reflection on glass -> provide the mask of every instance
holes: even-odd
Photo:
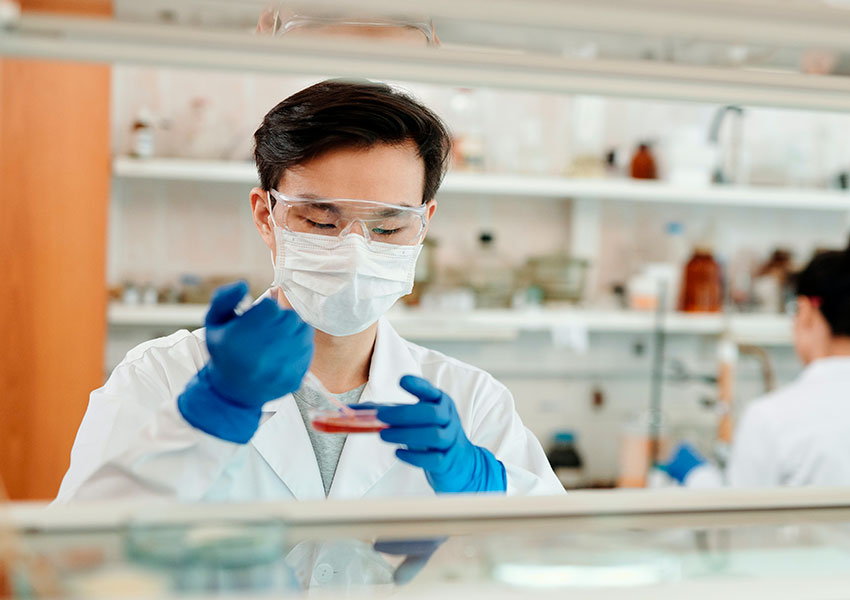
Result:
[[[453,586],[496,584],[527,591],[568,588],[653,588],[675,590],[679,585],[706,582],[773,582],[783,577],[816,583],[822,578],[850,575],[850,524],[843,521],[778,525],[649,527],[637,516],[606,526],[593,517],[566,524],[560,520],[547,527],[542,522],[519,533],[514,527],[506,531],[498,520],[478,534],[423,538],[403,534],[417,523],[398,523],[396,536],[369,538],[374,526],[364,522],[359,537],[334,536],[332,525],[318,531],[322,538],[302,538],[298,531],[275,522],[210,522],[165,524],[136,519],[128,528],[91,532],[59,530],[26,533],[23,538],[28,551],[44,568],[17,572],[16,591],[21,598],[39,595],[29,579],[50,571],[59,575],[61,594],[88,598],[226,593],[299,594],[318,590],[364,594],[406,586],[412,590],[451,590]]]
[[[284,562],[284,539],[283,526],[276,522],[219,522],[188,524],[164,524],[138,519],[128,529],[126,540],[126,558],[132,564],[145,567],[167,576],[173,590],[179,592],[210,592],[250,590],[255,591],[275,591],[295,588],[291,572]]]
[[[264,8],[259,18],[257,28],[258,33],[282,36],[305,35],[328,37],[354,37],[390,41],[394,43],[406,43],[430,45],[440,45],[431,20],[425,17],[393,18],[382,16],[366,16],[359,12],[350,14],[326,13],[314,12],[309,14],[291,9],[284,2],[274,5],[269,5]]]

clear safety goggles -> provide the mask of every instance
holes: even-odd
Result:
[[[294,233],[308,233],[341,238],[351,232],[363,235],[368,242],[379,242],[397,245],[415,245],[421,242],[427,222],[427,204],[406,206],[366,200],[344,199],[306,199],[287,196],[272,188],[270,195],[276,202],[270,209],[273,222],[277,226]]]

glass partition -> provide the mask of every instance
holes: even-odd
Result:
[[[149,507],[17,507],[14,511],[22,554],[13,581],[20,596],[51,589],[78,597],[201,596],[220,593],[273,595],[324,592],[369,597],[376,593],[395,593],[402,597],[471,594],[523,594],[524,598],[581,592],[632,592],[670,598],[683,593],[704,593],[730,586],[734,595],[775,593],[784,598],[809,588],[812,597],[826,597],[841,585],[850,585],[850,506],[839,491],[783,491],[767,493],[717,492],[710,496],[681,493],[575,493],[565,499],[452,498],[428,501],[398,501],[390,513],[387,501],[365,502]]]

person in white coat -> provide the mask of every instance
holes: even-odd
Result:
[[[182,331],[143,344],[130,351],[101,388],[93,392],[71,454],[71,463],[58,494],[57,502],[124,498],[216,501],[423,496],[439,493],[490,492],[513,494],[563,494],[540,445],[518,416],[510,391],[484,371],[402,339],[382,315],[400,296],[411,292],[415,262],[436,207],[435,195],[446,170],[450,146],[447,130],[435,114],[410,97],[386,85],[332,80],[304,89],[272,108],[255,134],[255,156],[261,183],[250,194],[254,223],[273,256],[275,278],[271,290],[244,312],[239,308],[248,288],[243,282],[224,287],[214,294],[204,330]],[[325,434],[310,427],[309,410],[332,406],[307,376],[308,369],[339,401],[356,407],[377,407],[378,419],[389,426],[378,434]]]
[[[751,403],[744,412],[736,430],[728,463],[724,473],[709,463],[690,444],[682,444],[674,452],[672,460],[662,467],[675,479],[688,487],[705,488],[726,485],[737,487],[807,486],[850,486],[850,249],[820,253],[796,276],[796,312],[794,320],[794,348],[806,368],[792,383]]]

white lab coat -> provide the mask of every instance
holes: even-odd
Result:
[[[195,429],[184,420],[176,407],[176,398],[208,359],[203,330],[183,331],[147,342],[130,351],[102,388],[93,391],[72,451],[70,467],[59,490],[57,502],[125,498],[156,498],[189,501],[231,501],[304,499],[322,499],[325,495],[315,456],[304,424],[291,394],[264,405],[261,426],[247,445],[226,442]],[[397,385],[403,374],[420,375],[453,397],[466,433],[473,443],[488,449],[505,465],[508,495],[564,493],[537,439],[523,425],[509,390],[484,371],[402,339],[385,318],[380,320],[367,384],[359,401],[381,403],[412,403],[417,400]],[[399,462],[394,453],[397,446],[383,442],[377,434],[350,435],[344,446],[328,497],[332,499],[401,496],[425,496],[434,494],[421,469]]]
[[[725,476],[713,466],[705,465],[693,470],[685,480],[685,485],[694,488],[716,487],[724,484],[737,487],[806,486],[850,486],[850,357],[832,357],[813,361],[794,382],[753,402],[745,411],[737,428]]]

